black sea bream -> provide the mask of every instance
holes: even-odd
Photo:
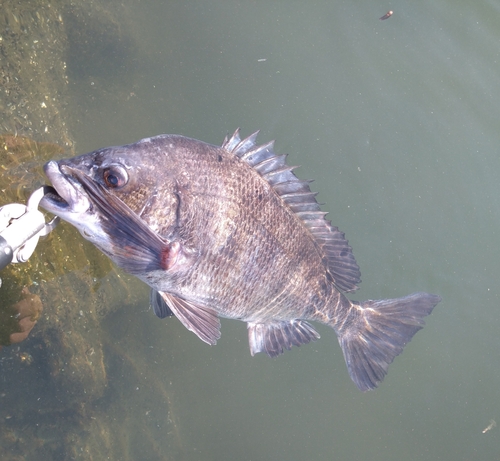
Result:
[[[326,220],[307,181],[299,180],[285,162],[285,155],[275,155],[272,143],[256,145],[256,133],[242,140],[237,132],[219,147],[178,135],[160,135],[125,146],[104,148],[75,158],[47,163],[44,169],[55,189],[45,196],[41,206],[77,227],[84,236],[126,271],[140,278],[152,288],[151,304],[159,318],[173,314],[190,330],[208,344],[215,344],[220,335],[219,316],[247,322],[251,355],[264,351],[272,358],[294,345],[298,346],[320,338],[310,321],[323,323],[332,327],[337,335],[351,378],[362,392],[377,387],[387,373],[388,366],[424,324],[423,320],[441,299],[436,295],[417,293],[398,299],[358,302],[350,301],[343,293],[355,291],[360,280],[360,271],[344,234]]]

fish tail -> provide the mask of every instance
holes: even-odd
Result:
[[[393,362],[394,358],[401,353],[404,347],[425,324],[423,318],[431,313],[436,304],[441,300],[439,296],[421,292],[412,294],[402,298],[381,300],[370,300],[360,303],[352,302],[342,296],[340,301],[347,309],[341,309],[347,314],[333,325],[338,337],[351,378],[361,391],[366,391],[376,388],[386,375],[389,364]]]

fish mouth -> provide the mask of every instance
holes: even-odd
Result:
[[[40,203],[44,209],[68,221],[72,222],[80,216],[89,212],[91,207],[91,203],[80,182],[72,174],[73,169],[64,165],[60,166],[56,161],[51,161],[44,165],[44,171],[49,180],[51,181],[52,185],[47,187],[46,192]]]

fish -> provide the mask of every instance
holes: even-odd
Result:
[[[387,374],[388,366],[424,324],[424,319],[442,298],[422,291],[397,299],[352,301],[345,295],[356,290],[361,280],[360,270],[345,235],[326,218],[308,181],[299,179],[286,161],[286,155],[274,153],[274,141],[257,145],[257,132],[242,139],[238,130],[218,146],[179,135],[162,135],[146,138],[132,144],[104,148],[79,156],[46,163],[43,170],[51,183],[40,204],[44,209],[68,222],[126,272],[133,274],[151,287],[150,303],[156,315],[161,318],[175,315],[186,328],[208,344],[215,345],[220,336],[220,317],[246,322],[251,356],[263,352],[273,358],[292,348],[316,341],[320,336],[312,324],[316,322],[330,326],[336,334],[351,378],[361,391],[375,389]]]

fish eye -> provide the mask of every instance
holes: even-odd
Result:
[[[112,165],[103,170],[103,178],[105,185],[111,188],[115,189],[120,188],[126,185],[128,181],[128,175],[126,171],[122,166],[118,165]]]

